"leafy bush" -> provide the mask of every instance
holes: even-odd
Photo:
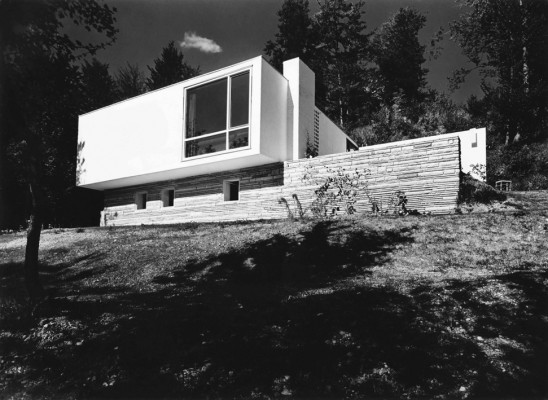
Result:
[[[489,204],[494,201],[503,201],[507,198],[506,194],[495,189],[491,186],[474,178],[469,174],[461,173],[461,180],[459,198],[459,203],[476,203]]]
[[[349,215],[356,213],[355,205],[359,197],[359,193],[365,193],[370,199],[366,178],[370,173],[367,169],[348,172],[340,166],[336,171],[328,167],[327,171],[329,175],[324,178],[318,178],[315,171],[311,168],[308,168],[303,177],[303,181],[312,182],[320,186],[314,191],[315,197],[310,209],[314,216],[319,217],[331,217],[336,215],[341,211]]]
[[[548,189],[548,142],[532,145],[513,144],[508,146],[494,146],[488,150],[487,159],[487,174],[488,182],[493,185],[497,180],[512,180],[512,190],[539,190]]]

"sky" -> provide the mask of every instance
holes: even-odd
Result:
[[[147,65],[153,66],[153,60],[159,57],[162,49],[172,40],[180,47],[186,62],[193,66],[200,66],[201,72],[209,72],[262,54],[266,42],[274,38],[277,31],[278,18],[277,13],[284,0],[106,0],[107,4],[117,9],[116,18],[119,31],[116,42],[111,46],[97,54],[98,59],[109,64],[113,73],[128,62],[139,65],[143,72],[148,72]],[[372,31],[388,19],[401,7],[413,7],[426,16],[427,22],[419,37],[421,43],[428,44],[432,36],[442,26],[446,28],[463,10],[452,0],[366,0],[365,15],[368,31]],[[459,48],[446,34],[442,43],[443,49],[441,55],[435,60],[426,61],[425,67],[429,70],[427,81],[431,87],[449,94],[447,77],[456,69],[465,65],[466,61]],[[465,101],[471,94],[480,94],[478,77],[472,77],[458,90],[450,95],[457,102]],[[309,0],[312,13],[318,10],[317,0]]]

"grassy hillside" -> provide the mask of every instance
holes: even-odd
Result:
[[[0,235],[1,314],[0,319],[0,391],[5,398],[166,397],[261,398],[284,397],[358,397],[367,395],[404,398],[532,397],[546,395],[548,311],[548,194],[539,193],[512,200],[520,211],[475,214],[465,207],[463,215],[353,218],[330,221],[286,221],[121,228],[58,229],[45,231],[41,241],[42,277],[52,296],[34,309],[24,303],[21,275],[25,238],[23,233]]]

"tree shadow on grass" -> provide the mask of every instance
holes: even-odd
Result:
[[[548,395],[547,377],[548,373],[548,292],[546,284],[548,277],[548,271],[523,270],[495,276],[489,279],[481,278],[470,280],[452,280],[445,287],[435,290],[428,286],[419,287],[412,292],[420,314],[425,315],[429,324],[436,325],[446,322],[445,328],[454,336],[459,336],[477,347],[483,361],[470,371],[468,385],[473,387],[473,395],[483,398],[496,396],[519,398],[542,397]]]
[[[466,312],[453,312],[449,305],[475,295],[481,283],[451,283],[445,298],[425,285],[409,296],[393,287],[356,286],[348,284],[347,277],[369,279],[372,267],[381,267],[395,247],[413,240],[412,230],[370,231],[322,221],[293,238],[279,235],[249,244],[241,248],[191,262],[169,275],[156,277],[155,282],[160,290],[145,292],[107,287],[81,288],[82,297],[72,298],[57,297],[42,315],[48,326],[41,325],[42,341],[37,338],[26,342],[28,357],[23,357],[26,367],[42,379],[26,386],[28,394],[71,393],[78,397],[144,398],[159,397],[314,397],[463,397],[469,393],[490,396],[507,395],[503,383],[509,376],[492,363],[481,345],[469,335],[449,331],[456,317],[465,320]],[[531,381],[517,379],[513,393],[538,395],[538,384],[533,388],[525,386]],[[539,296],[538,277],[533,277],[524,295],[531,301]],[[487,323],[496,327],[507,317],[501,309]],[[508,334],[518,337],[523,317]],[[490,310],[474,308],[480,319]],[[517,284],[514,278],[505,278],[504,285]],[[16,393],[17,387],[12,380],[8,389]],[[474,307],[473,303],[460,305],[465,310]],[[58,332],[65,332],[63,338],[55,342]]]

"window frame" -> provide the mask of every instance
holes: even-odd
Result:
[[[181,161],[193,160],[251,149],[251,133],[252,123],[251,119],[252,113],[252,83],[253,81],[252,66],[248,66],[234,71],[222,76],[209,79],[184,88],[183,105],[183,124],[182,147]],[[188,100],[188,91],[212,83],[222,80],[226,80],[227,87],[226,125],[225,129],[218,131],[195,137],[187,138]],[[247,124],[231,127],[231,112],[232,102],[231,98],[232,78],[245,73],[249,73],[248,98],[248,120]],[[187,157],[186,152],[187,142],[190,142],[201,139],[215,136],[225,134],[225,150]],[[229,139],[231,133],[246,128],[248,129],[248,145],[232,149],[229,148],[230,144]]]

